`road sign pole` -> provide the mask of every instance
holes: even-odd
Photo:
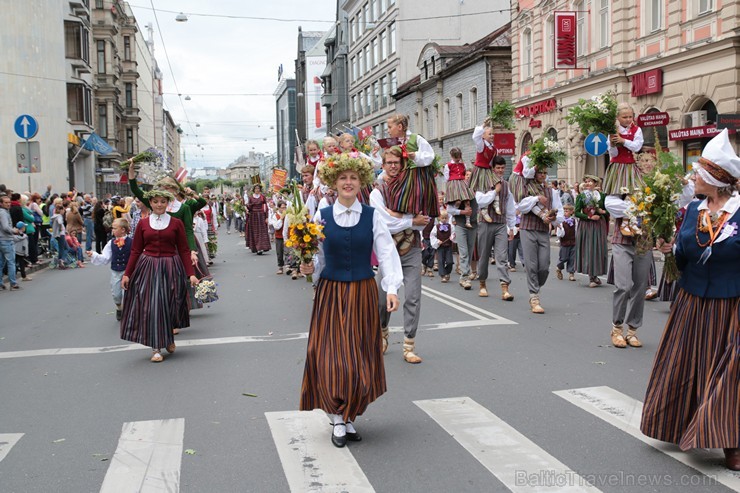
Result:
[[[28,192],[32,194],[31,185],[31,180],[32,164],[31,147],[30,142],[27,138],[26,140],[27,154],[29,166],[28,171]]]

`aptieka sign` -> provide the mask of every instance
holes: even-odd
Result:
[[[576,12],[559,11],[554,13],[555,31],[554,55],[555,65],[555,69],[572,69],[577,68],[577,25]]]

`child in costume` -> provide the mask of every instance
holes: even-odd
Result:
[[[557,226],[556,233],[560,241],[559,260],[556,267],[556,275],[559,281],[563,279],[563,275],[562,270],[567,268],[569,276],[569,281],[575,281],[576,279],[574,274],[575,270],[576,236],[576,222],[573,216],[575,208],[572,204],[565,204],[563,208],[565,218],[562,223]]]
[[[449,281],[453,263],[452,245],[455,238],[454,228],[449,223],[449,214],[445,211],[441,211],[436,224],[433,228],[430,235],[431,246],[436,252],[441,280],[443,284]]]
[[[447,163],[443,169],[443,174],[446,181],[445,199],[446,203],[453,203],[456,209],[465,210],[470,204],[470,202],[475,196],[465,179],[466,171],[465,165],[462,161],[462,152],[457,146],[450,150],[451,161]],[[473,227],[470,221],[470,216],[466,216],[465,227],[469,229]]]
[[[370,157],[363,153],[359,152],[355,146],[355,137],[351,133],[347,132],[342,134],[338,138],[339,146],[341,153],[355,153],[373,162],[374,162]],[[358,200],[364,204],[369,204],[369,196],[373,189],[373,185],[372,184],[361,187],[360,192],[358,195]]]
[[[90,250],[87,254],[93,265],[111,265],[111,275],[110,282],[111,292],[116,309],[116,320],[120,321],[122,317],[122,311],[123,291],[121,285],[121,281],[129,259],[133,242],[132,238],[128,236],[129,230],[129,222],[125,219],[121,218],[114,220],[112,227],[113,238],[105,245],[101,254]]]
[[[635,188],[643,185],[642,174],[636,165],[635,154],[641,150],[644,140],[642,131],[634,122],[634,112],[629,103],[620,103],[617,108],[617,133],[609,136],[609,149],[610,163],[606,172],[603,190],[606,195],[618,195],[632,192]]]

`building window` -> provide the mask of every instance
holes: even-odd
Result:
[[[364,48],[364,64],[366,72],[370,72],[371,68],[372,68],[372,64],[370,52],[370,46],[368,43]]]
[[[382,124],[382,133],[381,137],[386,137],[384,136],[388,135],[388,126],[387,121],[384,121]]]
[[[365,87],[365,103],[366,105],[365,110],[365,114],[367,115],[371,113],[371,107],[372,103],[371,90],[370,86]]]
[[[134,153],[134,132],[132,128],[127,128],[126,131],[126,151],[129,155]]]
[[[90,88],[83,84],[67,84],[67,116],[70,121],[76,123],[83,123],[88,125],[92,125],[92,92]]]
[[[423,111],[422,130],[421,132],[426,135],[427,135],[431,138],[432,136],[428,134],[430,133],[430,127],[431,127],[429,119],[429,109],[424,107]]]
[[[106,74],[106,68],[105,45],[105,40],[97,40],[97,74]]]
[[[396,70],[392,70],[390,74],[390,95],[395,95],[397,91],[397,75]]]
[[[646,129],[643,133],[644,137],[644,141],[642,150],[645,151],[653,150],[656,145],[655,135],[657,134],[662,147],[667,149],[668,145],[668,133],[666,126],[658,126]],[[661,111],[656,108],[650,108],[644,114],[658,113]]]
[[[387,105],[387,94],[388,90],[387,83],[387,76],[383,76],[380,80],[379,88],[380,90],[380,107],[384,109]]]
[[[423,65],[424,79],[425,80],[427,80],[429,77],[428,68],[428,64],[426,60],[425,60]]]
[[[599,9],[599,33],[600,47],[601,49],[605,48],[609,46],[609,33],[610,29],[609,12],[609,0],[599,0],[600,4]]]
[[[389,34],[388,32],[389,40],[389,54],[392,54],[396,52],[396,28],[395,23],[391,23],[389,27]]]
[[[455,113],[457,125],[457,130],[463,130],[463,96],[461,93],[456,96],[456,104]]]
[[[396,3],[396,0],[388,0],[388,8],[389,8]]]
[[[378,42],[378,38],[377,37],[372,40],[372,64],[373,68],[377,66],[378,65],[380,61],[379,54]]]
[[[533,139],[531,133],[527,132],[522,138],[520,154],[524,154],[530,147],[533,141]]]
[[[366,3],[361,10],[361,19],[360,34],[362,35],[368,28],[367,24],[370,22],[369,18],[369,13],[368,4]]]
[[[554,31],[554,17],[550,16],[545,21],[545,32],[544,60],[545,60],[543,73],[554,69],[554,50],[555,46]]]
[[[662,29],[663,10],[664,6],[663,4],[663,0],[649,0],[648,5],[648,20],[649,32],[654,32],[658,31]]]
[[[102,0],[96,0],[95,5],[97,9],[103,9],[104,7],[104,1]]]
[[[374,22],[377,18],[377,0],[370,0],[369,7],[369,22]]]
[[[385,13],[387,6],[386,4],[386,0],[379,0],[378,3],[378,18],[379,18]]]
[[[125,86],[125,107],[128,108],[132,108],[133,106],[133,84],[131,83],[126,83]]]
[[[108,138],[107,111],[107,104],[99,104],[98,107],[98,119],[97,132],[100,137],[104,138]]]
[[[129,61],[131,60],[131,40],[130,36],[124,36],[124,60]]]
[[[355,18],[353,17],[349,22],[350,39],[350,43],[354,43],[356,39],[356,29],[357,27]]]
[[[586,40],[587,33],[586,18],[586,14],[583,1],[579,1],[574,4],[574,9],[576,12],[577,25],[576,29],[577,39],[577,55],[582,56],[586,54],[587,38]]]
[[[353,82],[357,80],[358,78],[358,70],[357,61],[356,57],[352,57],[351,60],[351,74],[352,80]]]
[[[477,88],[472,88],[469,95],[470,97],[470,119],[473,124],[478,124],[478,99]]]
[[[363,112],[364,108],[363,99],[363,91],[360,91],[357,96],[358,105],[359,105],[357,112],[358,117],[362,117],[364,113]]]
[[[438,104],[435,103],[433,107],[433,123],[431,127],[432,133],[432,137],[439,137],[439,130],[440,124],[439,120],[440,116]]]
[[[387,49],[387,35],[385,30],[382,30],[379,37],[379,44],[378,42],[379,50],[379,64],[386,59]]]
[[[698,5],[698,14],[704,14],[712,11],[713,9],[713,1],[711,0],[699,0]]]
[[[443,103],[443,123],[442,127],[445,134],[450,133],[451,129],[450,124],[450,116],[451,118],[450,109],[450,101],[448,97]]]
[[[89,32],[81,23],[64,21],[65,33],[65,54],[66,58],[75,59],[80,59],[89,64]]]
[[[532,77],[532,34],[531,29],[528,28],[524,30],[522,37],[522,79],[525,80]],[[472,120],[476,122],[478,120]]]
[[[358,101],[358,96],[353,94],[352,98],[352,102],[353,120],[357,118],[358,110],[359,110]]]
[[[372,83],[373,93],[373,110],[376,111],[379,109],[380,99],[380,92],[378,80]]]

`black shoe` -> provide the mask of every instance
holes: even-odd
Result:
[[[117,321],[121,321],[122,317],[122,310],[118,310],[117,308],[116,313],[116,319]]]
[[[263,251],[259,251],[258,250],[257,255],[262,255],[263,253]]]
[[[347,441],[351,441],[356,442],[362,441],[362,438],[360,434],[356,432],[352,433],[348,432],[346,432],[346,437]]]
[[[333,433],[333,428],[332,430],[331,441],[336,447],[341,448],[345,446],[348,438],[347,435],[341,437],[337,436]],[[338,425],[344,425],[344,423],[338,423],[334,425],[334,427]]]

